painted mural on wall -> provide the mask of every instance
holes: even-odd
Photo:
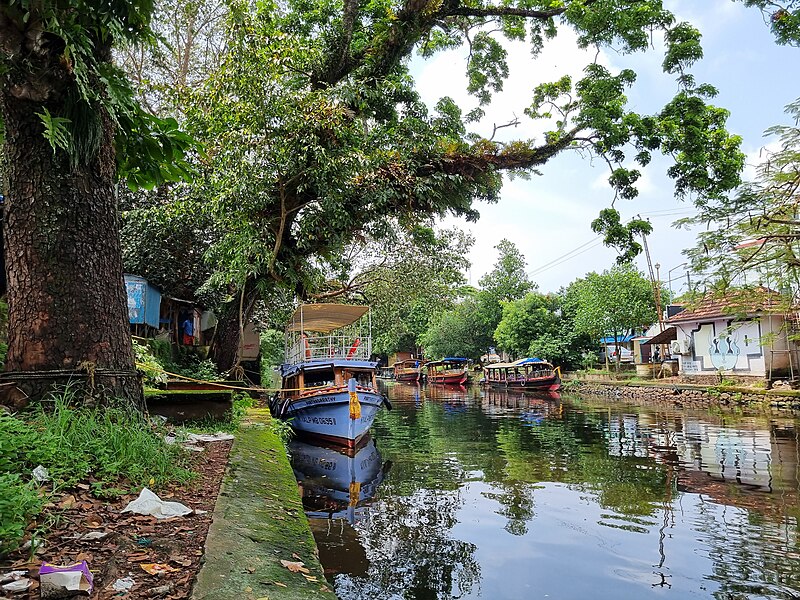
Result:
[[[709,355],[713,366],[718,370],[731,370],[735,368],[739,356],[741,352],[737,342],[737,335],[726,332],[711,339],[711,343],[709,347]]]

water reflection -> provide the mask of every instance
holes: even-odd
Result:
[[[797,421],[791,416],[728,416],[594,402],[574,397],[542,396],[498,390],[393,384],[386,389],[396,409],[380,416],[373,429],[380,457],[394,463],[389,474],[373,474],[366,468],[368,495],[353,502],[351,479],[332,485],[323,465],[328,455],[292,461],[303,474],[304,500],[310,515],[327,518],[313,522],[327,574],[341,598],[561,597],[626,598],[793,598],[800,596],[800,541],[797,536],[798,496]],[[323,506],[318,503],[323,490],[339,490]]]
[[[304,506],[309,517],[318,518],[345,519],[352,524],[356,520],[359,509],[373,497],[386,472],[390,468],[390,463],[383,463],[374,441],[371,437],[367,436],[358,448],[349,450],[332,446],[318,445],[296,440],[289,443],[292,466],[300,488]]]

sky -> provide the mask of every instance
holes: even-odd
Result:
[[[600,272],[614,265],[616,250],[604,246],[589,224],[615,198],[607,182],[609,171],[605,162],[569,152],[552,159],[529,180],[505,178],[499,203],[476,205],[482,216],[476,224],[453,218],[444,219],[440,225],[470,231],[476,240],[470,256],[472,266],[466,276],[476,286],[481,276],[491,270],[498,256],[494,247],[503,237],[513,242],[526,258],[529,275],[542,292],[553,292],[591,271]],[[751,177],[766,147],[775,147],[775,140],[764,136],[764,130],[776,124],[790,124],[783,108],[800,97],[800,48],[777,46],[761,13],[732,0],[664,0],[665,7],[696,26],[703,35],[704,58],[691,68],[697,82],[711,83],[720,91],[711,103],[729,110],[728,130],[743,137],[742,149],[749,158],[745,178]],[[524,44],[508,44],[510,76],[502,93],[496,95],[483,120],[472,130],[490,138],[493,127],[519,117],[521,125],[499,131],[496,140],[541,138],[542,127],[523,115],[535,85],[570,73],[576,80],[597,52],[578,50],[571,32],[564,31],[534,60]],[[624,221],[639,215],[650,220],[655,230],[647,239],[653,265],[658,264],[659,279],[676,295],[687,289],[687,275],[681,250],[694,245],[696,232],[672,228],[671,223],[694,212],[691,202],[675,199],[673,182],[665,174],[670,162],[665,158],[656,159],[643,171],[637,199],[615,201]],[[598,61],[614,72],[629,67],[639,75],[628,95],[630,109],[647,113],[657,112],[678,90],[673,76],[661,72],[662,46],[655,38],[653,50],[628,56],[608,49],[598,54]],[[426,61],[416,58],[411,67],[422,97],[431,108],[443,95],[453,97],[465,112],[477,104],[467,93],[464,72],[464,49],[446,52]],[[635,263],[647,275],[647,264],[643,254]]]

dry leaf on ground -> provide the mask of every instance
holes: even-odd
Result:
[[[280,560],[281,564],[285,567],[292,572],[310,573],[310,571],[305,567],[303,562],[295,562],[284,560]]]

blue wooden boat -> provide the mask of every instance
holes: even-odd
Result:
[[[297,309],[287,329],[286,362],[281,368],[282,389],[269,405],[276,418],[286,419],[297,434],[313,437],[347,447],[355,447],[367,433],[382,406],[390,407],[388,400],[378,389],[376,379],[377,362],[369,360],[371,355],[370,321],[364,318],[370,310],[365,306],[330,304],[305,304]]]

